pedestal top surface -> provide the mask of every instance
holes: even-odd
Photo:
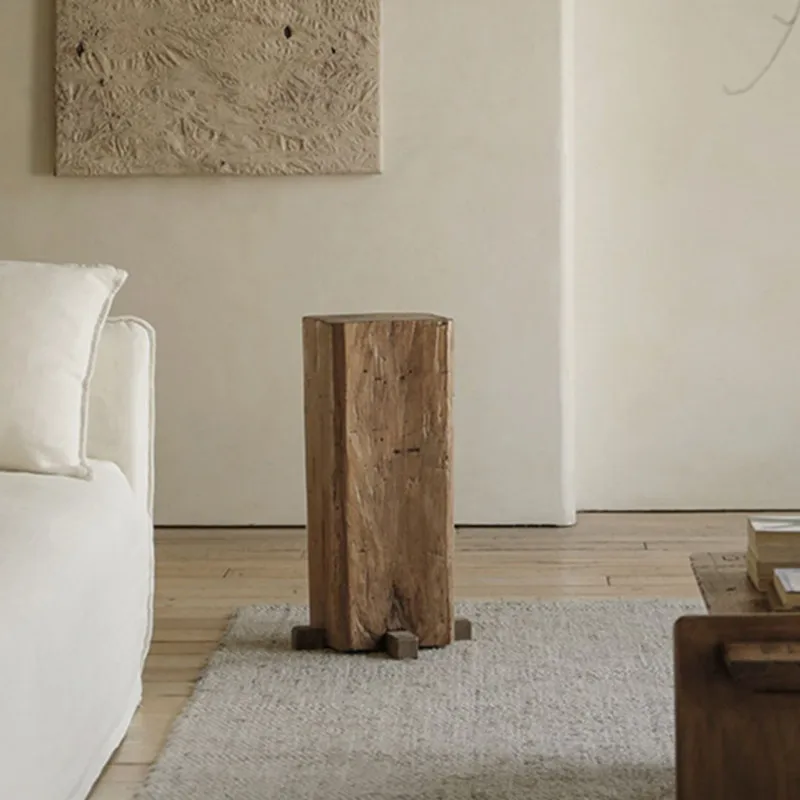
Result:
[[[307,316],[303,319],[320,321],[329,324],[345,324],[379,322],[410,322],[417,321],[438,322],[442,323],[451,321],[449,317],[428,313],[410,313],[380,312],[378,313],[351,314],[317,315]]]

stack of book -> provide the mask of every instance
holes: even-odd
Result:
[[[774,572],[772,584],[767,591],[771,608],[776,611],[800,611],[800,569],[777,568]]]
[[[776,516],[764,516],[749,518],[747,565],[748,578],[760,592],[766,592],[773,583],[774,570],[781,568],[800,568],[800,517]]]

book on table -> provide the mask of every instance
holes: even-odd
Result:
[[[767,591],[772,584],[774,570],[781,568],[800,567],[800,516],[771,515],[749,517],[748,524],[747,574],[751,582],[760,591]]]
[[[778,602],[781,608],[786,609],[800,609],[800,569],[782,568],[774,570],[773,585]]]
[[[800,517],[753,517],[749,519],[748,542],[749,549],[756,555],[759,561],[776,561],[786,558],[793,558],[800,557]]]

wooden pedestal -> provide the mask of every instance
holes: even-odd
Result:
[[[387,648],[387,633],[402,632],[404,636],[392,637],[388,649],[398,657],[417,652],[408,635],[421,647],[442,647],[455,640],[452,567],[453,535],[451,320],[434,315],[313,316],[303,320],[305,384],[306,463],[310,612],[310,625],[296,631],[295,644],[326,645],[339,651],[364,651]]]

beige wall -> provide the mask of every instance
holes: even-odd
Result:
[[[796,508],[800,499],[800,329],[800,238],[797,234],[797,211],[800,194],[800,31],[768,77],[751,94],[730,98],[722,85],[744,85],[765,63],[783,31],[771,15],[791,13],[794,1],[711,0],[601,0],[578,4],[575,49],[576,137],[576,371],[578,501],[581,508]]]
[[[109,261],[132,273],[116,309],[148,317],[159,333],[157,520],[161,523],[301,523],[304,519],[302,443],[300,316],[310,313],[365,310],[432,310],[456,317],[457,519],[463,522],[566,522],[572,518],[569,461],[564,452],[570,422],[563,412],[563,318],[559,242],[559,17],[557,0],[407,0],[384,7],[385,175],[373,177],[258,179],[54,179],[52,172],[52,0],[2,0],[0,11],[0,252],[4,258]]]

